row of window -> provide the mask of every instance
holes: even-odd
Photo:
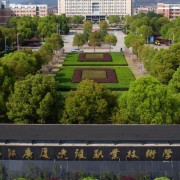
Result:
[[[10,8],[15,9],[15,8],[22,9],[22,8],[29,9],[33,9],[39,7],[37,8],[43,9],[47,9],[47,6],[45,7],[34,6],[32,7],[20,6],[22,7],[14,6],[10,6]]]

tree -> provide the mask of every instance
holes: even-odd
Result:
[[[175,114],[177,118],[176,117],[177,121],[178,124],[178,120],[180,116],[180,66],[175,73],[173,75],[172,79],[170,81],[168,86],[171,94],[172,94],[174,101],[173,99],[174,105],[174,110],[175,108],[177,113]]]
[[[114,45],[116,45],[117,41],[117,39],[115,35],[106,35],[104,39],[104,42],[108,43],[110,46],[110,50],[111,48],[112,43]]]
[[[107,89],[103,85],[95,83],[94,81],[90,80],[83,80],[79,85],[78,89],[76,91],[72,91],[67,94],[65,101],[65,108],[61,122],[63,123],[84,124],[91,124],[98,123],[96,124],[108,123],[110,122],[110,118],[117,104],[117,97],[114,93]]]
[[[171,79],[173,74],[179,66],[180,62],[179,55],[178,55],[175,53],[171,52],[171,50],[167,50],[161,49],[156,53],[151,62],[150,74],[158,78],[162,83],[167,84]]]
[[[138,27],[137,33],[138,31],[138,35],[139,33],[142,37],[147,38],[153,34],[153,31],[151,26],[143,25],[139,28]]]
[[[76,34],[73,39],[73,44],[74,46],[78,46],[78,50],[80,45],[81,47],[85,42],[83,34],[79,33],[80,34]]]
[[[95,31],[96,32],[92,32],[89,37],[89,45],[93,45],[94,47],[94,53],[95,51],[95,46],[100,46],[101,37],[99,32]]]
[[[100,33],[101,39],[102,41],[107,34],[108,34],[108,23],[105,21],[100,21],[99,25],[100,29]]]
[[[26,75],[30,74],[34,74],[36,72],[37,68],[37,63],[35,58],[32,54],[28,54],[24,52],[18,51],[13,53],[7,54],[2,58],[1,57],[1,62],[2,64],[7,66],[15,78],[16,79],[21,79],[25,77]]]
[[[120,16],[116,15],[112,15],[108,16],[109,23],[112,23],[110,24],[115,23],[119,23],[121,21]]]
[[[71,23],[78,24],[76,25],[80,24],[83,24],[83,21],[85,17],[81,15],[79,16],[75,15],[71,17],[70,18]]]
[[[14,79],[11,73],[8,68],[9,67],[3,66],[5,65],[0,64],[0,121],[2,124],[2,121],[7,123],[7,121],[5,121],[6,116],[7,109],[6,108],[6,103],[10,94],[11,92],[12,94],[13,89]]]
[[[152,64],[151,62],[155,55],[157,51],[157,49],[153,47],[147,46],[140,46],[142,47],[138,49],[138,54],[140,58],[143,63],[143,64],[147,71],[151,71],[150,70]]]
[[[58,109],[60,109],[59,104],[59,97],[56,90],[56,83],[53,77],[52,77],[48,75],[42,75],[38,74],[34,76],[31,75],[27,76],[24,80],[16,82],[14,88],[14,92],[10,97],[8,103],[7,101],[8,117],[9,119],[16,123],[56,123],[58,118]]]
[[[87,41],[89,37],[90,33],[91,35],[92,29],[92,25],[91,21],[85,21],[83,25],[83,31],[84,39]]]
[[[50,38],[46,38],[45,40],[46,44],[48,44],[51,48],[51,49],[56,51],[60,49],[64,46],[64,43],[61,36],[59,34],[55,33],[53,34],[52,34]]]
[[[150,76],[148,77],[144,77],[137,80],[132,83],[128,92],[124,93],[119,99],[119,110],[116,115],[112,118],[114,122],[118,123],[145,124],[170,124],[176,122],[176,120],[174,116],[174,109],[172,99],[172,97],[168,90],[166,86],[161,84],[156,78]]]

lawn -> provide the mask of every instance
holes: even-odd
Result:
[[[99,71],[95,70],[83,70],[82,73],[82,77],[80,78],[84,79],[88,79],[101,78],[106,78],[107,76],[106,75],[106,71],[104,70]]]
[[[119,91],[120,90],[128,90],[130,83],[131,82],[135,80],[134,76],[130,69],[127,67],[113,67],[111,66],[112,69],[115,69],[116,74],[118,81],[118,83],[103,83],[106,87],[110,89]],[[76,66],[63,66],[60,70],[55,77],[55,78],[57,81],[59,86],[58,90],[63,91],[74,89],[76,89],[77,88],[79,83],[72,83],[72,79],[74,72],[74,70],[78,67]],[[100,66],[97,68],[109,68],[106,66]],[[87,68],[87,65],[84,67],[81,68]],[[90,66],[89,68],[93,68],[93,66]]]
[[[80,62],[78,61],[79,53],[71,53],[67,54],[66,58],[63,64],[65,66],[87,66],[85,65],[92,66],[98,66],[96,65],[101,66],[127,66],[127,63],[125,59],[123,54],[119,52],[111,52],[112,62],[93,62],[95,61],[91,62]]]
[[[92,53],[86,53],[86,57],[87,59],[91,58],[89,59],[93,58],[91,59],[97,59],[95,58],[100,59],[98,58],[102,59],[104,55],[102,54],[104,53],[94,53],[96,54]]]

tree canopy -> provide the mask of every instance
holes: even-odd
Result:
[[[171,93],[169,93],[168,88],[164,85],[163,85],[155,78],[150,76],[148,77],[144,77],[137,80],[132,83],[128,92],[124,93],[119,99],[119,110],[117,114],[113,117],[113,121],[117,123],[121,123],[142,124],[169,124],[174,123],[176,119],[174,116],[174,110]]]
[[[91,124],[98,123],[96,124],[110,123],[110,118],[117,104],[117,97],[114,93],[107,89],[103,85],[95,83],[94,81],[90,80],[83,80],[79,85],[78,89],[76,91],[72,91],[68,93],[66,98],[65,101],[65,108],[62,120],[61,122],[63,123],[84,124]]]
[[[85,42],[83,34],[79,33],[80,34],[76,34],[73,39],[73,44],[74,46],[78,46],[78,50],[80,45],[81,47]]]
[[[56,83],[53,77],[52,77],[48,75],[40,75],[38,74],[34,76],[31,75],[27,76],[24,80],[16,82],[14,88],[14,93],[9,97],[9,101],[7,103],[8,114],[8,118],[13,122],[18,123],[55,123],[58,118],[58,109],[60,109],[59,104],[60,100],[56,90]]]

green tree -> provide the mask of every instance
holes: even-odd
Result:
[[[70,18],[71,23],[78,24],[76,25],[80,24],[84,24],[83,23],[85,17],[81,15],[79,16],[75,15],[71,17]]]
[[[89,37],[90,33],[91,35],[92,29],[92,25],[91,21],[85,21],[83,25],[83,31],[84,39],[87,41]]]
[[[96,46],[100,46],[101,38],[101,36],[99,32],[95,31],[96,32],[92,32],[89,37],[89,45],[95,46],[94,47],[94,51],[95,53],[95,48]]]
[[[57,123],[58,115],[58,109],[60,109],[59,104],[60,100],[56,90],[56,83],[53,77],[52,77],[48,75],[42,75],[38,74],[34,76],[31,75],[27,76],[24,80],[16,82],[14,88],[14,92],[10,97],[8,103],[7,101],[8,117],[12,122],[19,123]]]
[[[164,85],[163,85],[155,78],[150,76],[148,77],[144,77],[137,80],[130,85],[130,87],[129,91],[123,94],[119,99],[119,110],[116,115],[112,118],[115,123],[119,123],[144,124],[170,124],[176,122],[176,120],[174,116],[174,110],[171,93],[169,93],[168,88]]]
[[[104,42],[109,44],[110,46],[110,51],[111,49],[111,45],[116,45],[117,41],[117,39],[115,35],[106,35],[104,39]]]
[[[2,64],[7,66],[13,75],[14,75],[15,79],[21,79],[25,77],[26,75],[30,74],[34,74],[36,72],[37,68],[37,63],[35,57],[31,54],[29,54],[19,51],[13,53],[7,54],[2,58],[1,57],[1,62]]]
[[[180,66],[175,73],[174,73],[172,78],[169,83],[169,87],[171,88],[174,93],[179,93],[180,95]]]
[[[121,21],[120,16],[116,15],[112,15],[108,16],[109,23],[112,23],[110,24],[115,23],[119,23]]]
[[[171,79],[173,74],[179,66],[180,62],[179,55],[168,50],[161,49],[156,53],[151,62],[151,65],[150,74],[154,76],[159,79],[162,83],[167,84]]]
[[[155,55],[157,51],[157,49],[149,46],[140,46],[142,47],[138,49],[138,54],[140,58],[144,65],[144,66],[148,72],[150,71],[151,65],[153,65],[151,62]]]
[[[138,29],[137,31],[138,33],[139,34],[146,39],[147,38],[153,34],[153,31],[151,26],[143,25],[139,28]]]
[[[72,91],[67,94],[65,101],[65,108],[61,122],[63,123],[84,124],[92,124],[96,123],[99,124],[106,123],[110,123],[110,118],[117,104],[117,97],[114,93],[107,89],[103,85],[95,83],[94,81],[90,80],[83,80],[79,85],[78,89],[76,91]]]
[[[85,42],[83,34],[79,33],[80,34],[76,34],[73,39],[73,44],[74,46],[78,46],[78,50],[80,45],[81,47]]]
[[[53,34],[52,34],[50,38],[46,38],[45,40],[46,44],[48,44],[51,48],[52,50],[56,51],[61,49],[64,45],[64,41],[63,41],[61,36],[59,34],[55,33]]]
[[[99,26],[100,28],[100,32],[101,40],[105,39],[104,38],[108,33],[108,23],[104,20],[105,21],[100,21]]]

